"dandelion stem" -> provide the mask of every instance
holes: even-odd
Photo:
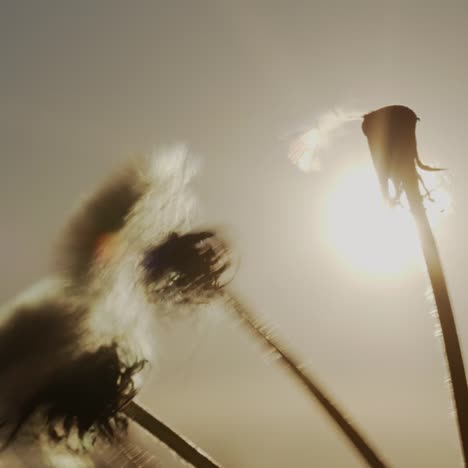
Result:
[[[309,391],[346,436],[350,442],[370,467],[377,468],[383,468],[387,466],[383,460],[364,437],[330,398],[310,376],[305,374],[301,369],[299,362],[276,341],[266,329],[240,301],[237,296],[230,293],[225,293],[225,299],[227,304],[232,307],[237,316],[247,325],[251,333],[265,343],[268,348],[272,350],[280,356],[280,362]]]
[[[452,386],[452,392],[455,403],[458,425],[464,459],[464,466],[468,465],[468,389],[462,353],[453,312],[445,278],[436,242],[424,208],[422,199],[420,194],[414,190],[406,190],[409,204],[417,227],[437,309],[442,333]]]
[[[419,119],[412,109],[399,105],[384,107],[365,115],[363,120],[362,129],[367,138],[373,162],[380,181],[383,194],[388,201],[399,202],[401,193],[405,192],[418,231],[439,317],[452,386],[452,391],[455,402],[458,426],[465,466],[468,462],[468,389],[462,353],[442,265],[434,236],[428,220],[419,186],[419,181],[426,192],[426,197],[430,198],[430,193],[425,186],[422,177],[416,168],[426,171],[436,171],[441,170],[422,163],[418,154],[416,136],[416,124]],[[397,195],[391,200],[388,189],[391,180]]]
[[[221,467],[199,449],[178,434],[139,405],[134,401],[130,401],[124,410],[128,417],[129,417],[152,435],[158,439],[183,459],[196,468],[219,468]]]

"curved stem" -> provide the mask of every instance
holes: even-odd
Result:
[[[265,345],[279,355],[281,359],[279,362],[302,384],[314,397],[346,436],[350,442],[370,467],[377,468],[384,468],[387,466],[382,459],[371,446],[370,444],[356,428],[343,414],[343,413],[318,384],[302,371],[298,360],[285,350],[257,320],[239,300],[232,294],[226,293],[225,298],[228,305],[230,305],[237,315],[246,324],[253,335],[263,341]]]
[[[453,396],[455,403],[458,425],[464,460],[464,465],[468,467],[468,389],[462,353],[445,277],[435,239],[423,205],[422,199],[418,190],[406,190],[410,208],[416,223],[429,276],[434,296],[441,328],[452,387]]]

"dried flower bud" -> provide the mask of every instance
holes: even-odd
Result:
[[[26,403],[18,415],[3,447],[7,446],[15,440],[23,426],[33,418],[39,416],[44,419],[34,419],[40,428],[44,425],[50,440],[55,443],[66,441],[75,430],[78,436],[78,448],[84,446],[86,437],[94,433],[93,443],[98,437],[112,443],[127,430],[127,419],[122,410],[126,403],[132,400],[137,393],[133,382],[133,375],[141,370],[145,362],[138,362],[130,366],[124,366],[117,357],[115,346],[101,347],[96,352],[84,354],[51,377],[48,385]]]
[[[168,299],[183,303],[208,301],[220,291],[225,284],[221,278],[231,264],[227,247],[214,232],[208,231],[194,232],[181,235],[173,233],[168,236],[167,240],[146,252],[142,264],[144,271],[144,279],[150,296],[164,299]]]
[[[395,105],[382,108],[365,115],[362,125],[362,129],[367,138],[372,158],[379,180],[384,198],[391,204],[399,204],[403,192],[410,193],[414,196],[419,197],[419,181],[424,189],[425,197],[431,200],[430,193],[416,168],[426,171],[438,171],[443,169],[430,167],[421,162],[418,154],[416,138],[416,124],[419,119],[414,111],[406,106]],[[395,194],[391,197],[389,183],[392,182]]]

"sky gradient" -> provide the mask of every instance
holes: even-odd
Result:
[[[436,232],[463,345],[468,359],[468,330],[466,278],[468,225],[466,214],[468,160],[465,149],[468,70],[468,3],[464,1],[235,1],[44,1],[0,0],[0,181],[0,269],[0,300],[4,302],[48,272],[51,252],[66,218],[80,197],[129,157],[183,141],[204,161],[197,185],[204,224],[222,227],[240,258],[235,287],[256,311],[275,325],[278,335],[302,358],[305,365],[335,397],[395,467],[460,467],[460,454],[442,354],[426,292],[429,285],[422,263],[399,274],[362,274],[339,257],[324,231],[324,208],[338,177],[356,164],[372,164],[359,122],[349,123],[323,155],[321,172],[302,174],[286,158],[291,136],[315,124],[321,114],[337,107],[367,111],[391,104],[404,104],[414,109],[421,119],[417,132],[421,159],[449,168],[454,208],[437,227]],[[161,345],[161,360],[141,399],[167,422],[189,436],[226,467],[294,467],[345,468],[363,465],[318,406],[299,389],[224,311],[214,309],[205,315],[167,324],[167,337]],[[170,457],[163,466],[178,466]],[[381,197],[377,190],[368,197]]]

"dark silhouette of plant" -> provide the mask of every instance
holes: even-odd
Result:
[[[328,393],[311,377],[303,371],[299,360],[283,347],[272,335],[265,326],[261,325],[251,312],[240,302],[236,295],[226,292],[225,296],[226,302],[235,312],[240,319],[246,324],[249,330],[258,340],[262,342],[271,350],[280,357],[279,363],[283,365],[287,371],[303,385],[308,392],[312,395],[343,433],[354,448],[370,467],[379,468],[383,468],[387,466],[383,459],[359,430],[356,425],[347,418],[344,413],[332,400]]]
[[[225,245],[213,231],[202,231],[183,234],[171,233],[164,242],[148,250],[144,256],[142,264],[145,271],[144,280],[149,295],[154,296],[156,301],[161,297],[172,300],[176,303],[201,302],[207,302],[217,295],[224,285],[221,278],[231,264]]]
[[[37,328],[39,313],[12,315],[14,319],[3,327],[4,363],[14,369],[21,357],[22,378],[26,378],[37,359],[43,372],[37,386],[30,389],[23,400],[17,401],[9,395],[2,403],[16,410],[8,442],[16,436],[21,427],[34,416],[42,414],[42,423],[52,443],[58,442],[75,428],[82,441],[90,432],[109,441],[119,440],[126,428],[126,416],[130,417],[192,465],[202,468],[212,468],[217,466],[212,460],[138,405],[133,399],[137,393],[133,378],[148,359],[140,347],[138,323],[156,315],[161,304],[165,303],[175,310],[180,304],[201,304],[219,297],[236,314],[254,335],[281,357],[280,362],[302,383],[336,423],[369,466],[378,468],[386,466],[382,459],[313,379],[302,371],[299,361],[286,351],[226,287],[225,274],[231,264],[229,248],[216,232],[210,230],[194,231],[179,228],[179,218],[169,210],[175,197],[177,209],[183,201],[183,175],[153,172],[147,177],[148,167],[133,166],[108,183],[84,203],[68,224],[58,254],[58,271],[59,285],[45,298],[37,298],[33,310],[45,312],[46,324]],[[97,314],[102,321],[111,323],[110,332],[105,327],[104,342],[89,349],[88,335],[94,336],[93,320]],[[0,367],[0,381],[9,383],[10,374]],[[136,302],[126,301],[135,295],[139,298]],[[129,327],[125,325],[128,315],[132,318]],[[17,344],[26,340],[27,344],[22,347]],[[162,217],[166,223],[158,227]],[[13,391],[18,382],[11,382]]]
[[[180,457],[195,467],[200,468],[217,468],[220,466],[207,455],[200,450],[187,440],[182,437],[135,402],[131,401],[125,409],[125,413],[134,421],[176,453]]]
[[[114,344],[109,346],[103,346],[94,352],[83,353],[59,370],[50,375],[48,381],[42,388],[23,404],[12,429],[4,445],[4,449],[15,439],[21,429],[37,411],[43,411],[47,425],[47,430],[51,441],[59,442],[68,438],[72,430],[76,428],[79,438],[83,439],[86,433],[92,431],[95,436],[100,436],[111,443],[126,430],[128,423],[121,410],[127,401],[131,401],[136,393],[133,383],[133,375],[139,371],[144,364],[140,362],[124,367],[117,354],[117,346]]]
[[[421,163],[418,155],[415,131],[418,118],[413,110],[403,106],[388,106],[365,115],[362,127],[364,133],[367,137],[371,154],[381,185],[384,197],[392,203],[399,203],[401,194],[405,193],[417,227],[436,304],[449,368],[461,442],[465,465],[468,461],[468,390],[463,359],[454,317],[443,270],[435,239],[423,203],[424,196],[430,200],[430,193],[424,185],[415,165],[424,170],[437,170]],[[388,181],[393,183],[396,193],[392,200],[389,196]],[[419,181],[424,189],[424,195],[421,195]]]
[[[138,373],[146,363],[141,360],[127,365],[119,355],[117,342],[99,346],[92,350],[82,349],[80,345],[86,332],[86,310],[75,308],[62,298],[50,298],[30,304],[20,304],[14,311],[14,315],[0,330],[1,429],[4,440],[3,449],[13,442],[23,427],[31,422],[34,416],[40,415],[51,443],[66,442],[72,431],[76,430],[79,440],[83,442],[86,434],[111,441],[126,429],[127,421],[120,409],[135,396],[134,375]]]
[[[313,396],[337,425],[370,467],[384,467],[385,463],[364,437],[348,419],[320,386],[309,376],[301,370],[300,362],[280,344],[275,339],[272,335],[241,302],[236,295],[229,291],[219,279],[231,264],[229,248],[214,232],[205,231],[181,235],[171,234],[165,243],[147,252],[143,262],[146,273],[146,279],[150,284],[163,282],[164,287],[155,287],[159,294],[177,297],[180,302],[197,302],[197,296],[212,298],[218,295],[224,299],[225,303],[247,327],[254,337],[259,340],[280,357],[280,362]],[[150,426],[148,417],[137,420],[148,429],[152,427],[159,428],[159,424]],[[142,409],[134,408],[133,414],[139,414]],[[165,274],[169,279],[164,280]]]

